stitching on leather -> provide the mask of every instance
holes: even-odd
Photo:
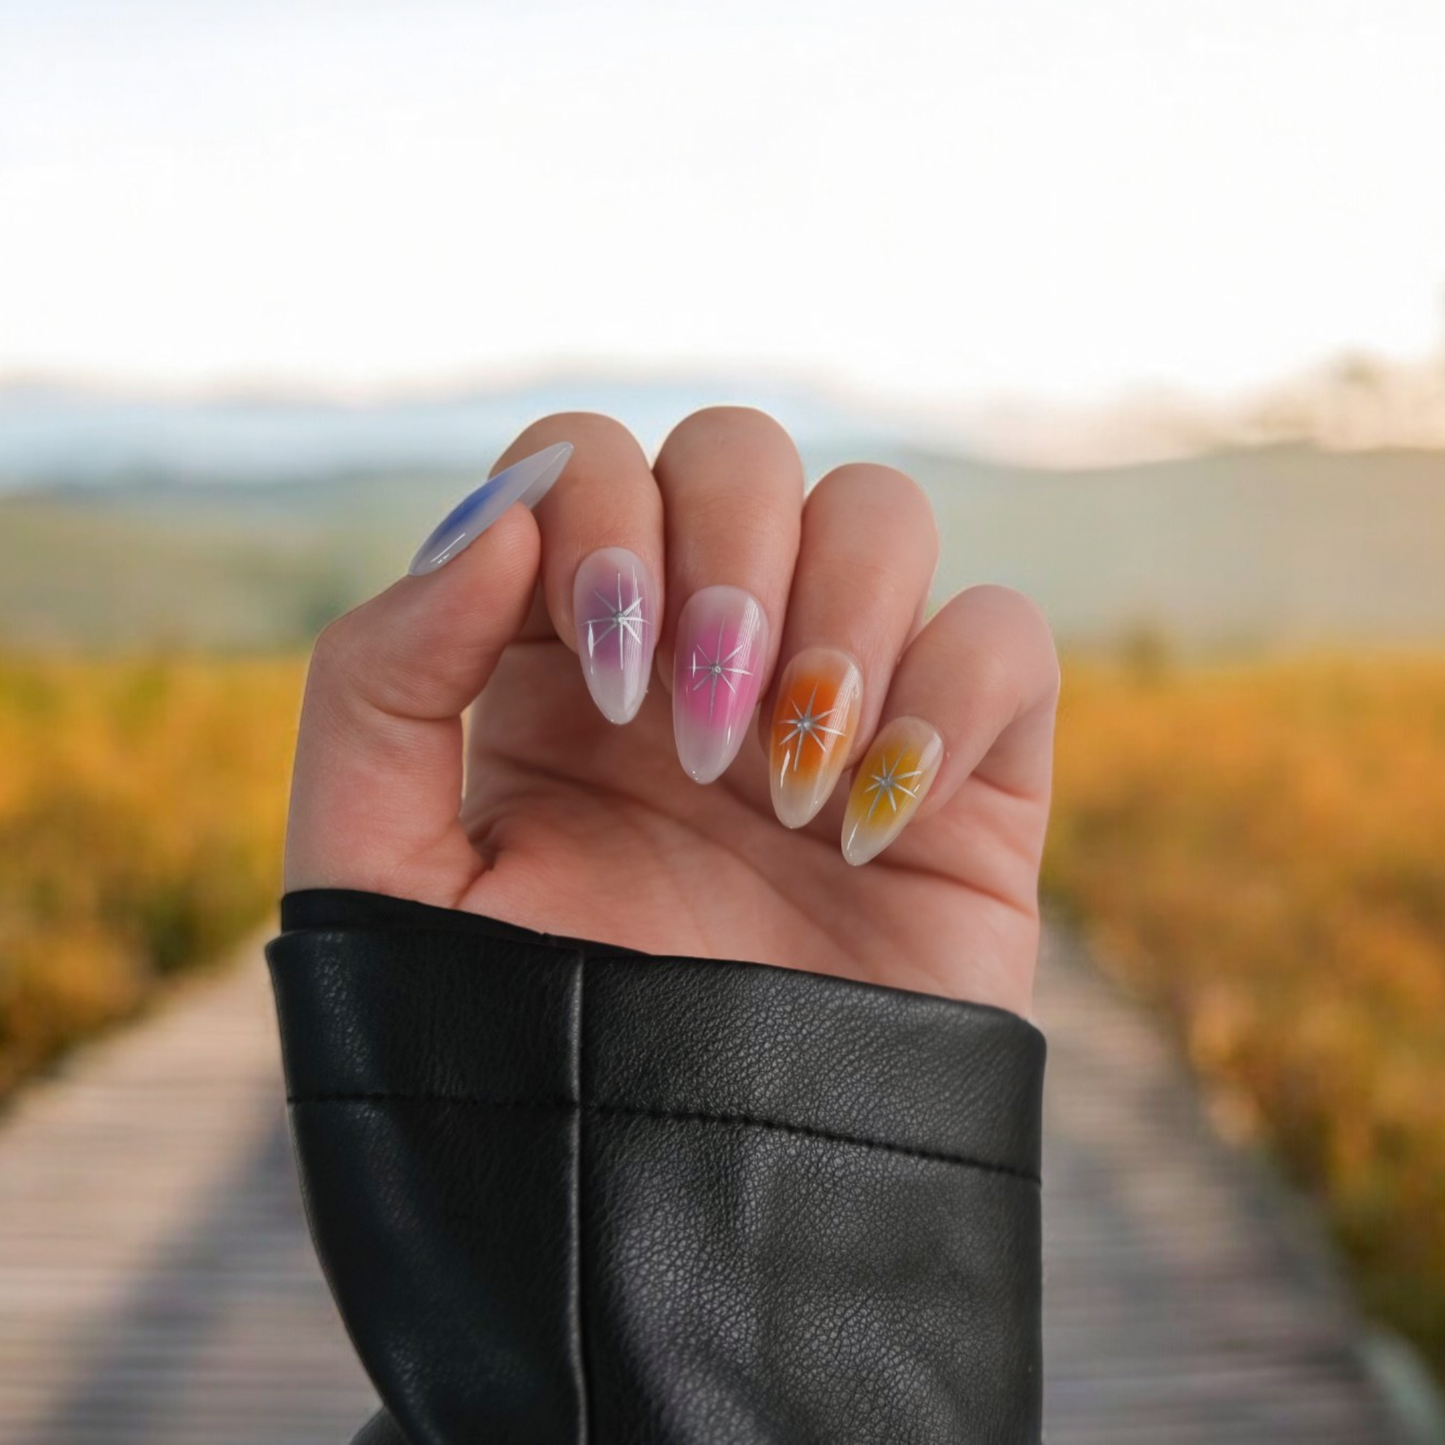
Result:
[[[286,1103],[296,1105],[339,1103],[367,1103],[412,1102],[471,1105],[488,1107],[567,1111],[577,1108],[576,1101],[570,1099],[540,1100],[474,1095],[459,1095],[434,1092],[400,1093],[389,1092],[322,1092],[298,1095],[288,1094]]]
[[[848,1144],[934,1162],[946,1163],[1017,1178],[1036,1184],[1041,1180],[1030,1171],[976,1158],[835,1132],[753,1116],[640,1109],[623,1106],[597,1104],[587,1106],[597,1112],[636,1119],[641,1118],[673,1123],[698,1123],[738,1127],[754,1127],[837,1143]]]
[[[929,1161],[945,1163],[1040,1184],[1040,1176],[1029,1170],[973,1157],[814,1128],[756,1116],[658,1110],[603,1103],[578,1104],[575,1100],[533,1100],[467,1095],[386,1092],[382,1093],[324,1093],[288,1096],[289,1104],[417,1102],[487,1107],[589,1112],[631,1119],[646,1119],[658,1122],[758,1128],[826,1141],[857,1146]]]

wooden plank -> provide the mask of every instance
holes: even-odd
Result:
[[[239,1441],[254,1445],[320,1445],[348,1440],[374,1407],[374,1397],[339,1324],[306,1236],[286,1131],[274,1018],[263,966],[253,945],[235,968],[216,980],[199,980],[160,1014],[76,1056],[61,1075],[27,1092],[0,1128],[0,1439],[11,1445],[163,1445]]]

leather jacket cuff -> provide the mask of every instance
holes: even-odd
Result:
[[[386,1409],[367,1438],[402,1441],[659,1442],[1038,1441],[1040,1432],[1040,1126],[1044,1039],[1033,1026],[1007,1011],[760,964],[651,956],[377,895],[327,890],[287,896],[281,935],[267,947],[278,1008],[293,1135],[312,1235],[338,1305]]]

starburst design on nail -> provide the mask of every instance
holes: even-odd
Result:
[[[642,595],[635,574],[632,579],[632,600],[624,604],[622,592],[622,575],[620,570],[617,574],[617,594],[615,602],[594,588],[594,594],[607,610],[602,616],[587,619],[587,637],[589,658],[594,655],[596,647],[616,630],[619,636],[619,661],[622,656],[628,638],[640,644],[642,640],[642,630],[649,622],[642,614]],[[599,634],[594,630],[599,627],[605,627]]]
[[[779,779],[785,778],[790,764],[796,774],[806,742],[811,739],[826,756],[828,745],[825,736],[844,737],[843,729],[826,726],[827,720],[840,710],[835,706],[822,712],[815,712],[818,686],[815,682],[806,706],[800,706],[795,699],[790,701],[793,717],[781,719],[777,725],[780,729],[788,729],[779,742],[786,750]],[[796,750],[787,746],[796,740]]]
[[[696,692],[705,685],[709,687],[708,719],[712,721],[718,683],[723,682],[731,692],[736,693],[735,677],[751,676],[751,669],[732,665],[732,660],[745,651],[747,644],[745,640],[724,656],[723,649],[724,624],[720,624],[714,656],[709,657],[701,643],[694,646],[690,662],[690,674],[693,679],[691,691]]]
[[[890,761],[885,758],[879,762],[879,771],[869,774],[870,781],[864,792],[874,794],[865,817],[871,819],[881,800],[886,799],[895,815],[899,809],[898,797],[900,793],[914,799],[918,797],[917,787],[908,787],[909,782],[922,776],[923,769],[918,768],[905,772],[900,771],[903,761],[903,755],[901,751]]]

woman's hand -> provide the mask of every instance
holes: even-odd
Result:
[[[590,413],[553,416],[527,429],[501,460],[504,467],[565,441],[576,450],[533,513],[515,504],[461,551],[468,516],[428,540],[410,575],[326,629],[312,659],[298,749],[287,852],[286,888],[351,887],[482,913],[540,930],[669,954],[751,959],[1029,1011],[1038,936],[1038,871],[1048,809],[1058,666],[1047,624],[1033,603],[1001,586],[972,586],[923,622],[939,541],[929,502],[912,480],[887,467],[859,463],[834,470],[807,495],[794,443],[772,419],[748,409],[714,408],[691,415],[670,434],[653,467],[620,424]]]

